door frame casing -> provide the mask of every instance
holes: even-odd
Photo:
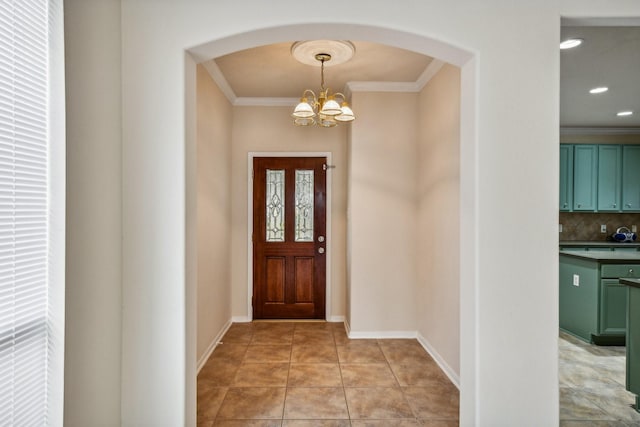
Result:
[[[247,281],[247,317],[248,321],[253,321],[253,308],[252,304],[253,296],[253,243],[252,239],[253,233],[253,158],[260,157],[325,157],[327,165],[332,165],[332,152],[249,152],[247,160],[247,192],[248,196],[247,203],[247,270],[248,274]],[[333,316],[331,310],[332,286],[332,263],[331,259],[332,249],[332,229],[331,225],[332,203],[332,173],[326,173],[326,203],[325,207],[326,211],[326,265],[325,272],[325,320],[330,321]],[[326,172],[329,172],[333,169],[328,167]]]

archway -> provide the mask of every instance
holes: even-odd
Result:
[[[202,61],[237,51],[261,45],[294,40],[323,38],[348,39],[370,41],[402,48],[431,56],[460,67],[461,76],[460,201],[460,235],[465,236],[465,244],[460,247],[460,358],[461,372],[465,372],[460,384],[461,402],[461,414],[473,414],[475,410],[475,335],[474,331],[476,274],[475,225],[476,220],[474,183],[476,179],[475,119],[475,64],[470,53],[442,42],[419,35],[379,27],[342,24],[316,24],[311,25],[290,25],[263,29],[215,40],[189,49],[186,61],[187,94],[186,98],[187,122],[187,188],[192,174],[195,139],[193,129],[188,128],[194,124],[194,85],[188,83],[195,79],[195,65]],[[195,278],[187,275],[186,287],[187,301],[187,382],[195,381],[195,337],[192,331],[195,327]],[[187,231],[187,266],[193,265],[194,234]],[[187,386],[187,410],[195,407],[194,387]],[[187,218],[192,217],[194,198],[187,196]]]

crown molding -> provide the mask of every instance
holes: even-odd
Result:
[[[345,85],[344,92],[346,97],[350,99],[352,92],[396,92],[413,93],[420,92],[423,88],[437,73],[446,62],[434,58],[415,82],[375,82],[357,81],[349,82]],[[204,67],[228,100],[234,106],[246,106],[289,107],[294,106],[300,101],[296,98],[262,97],[237,97],[220,69],[214,59],[201,63]]]
[[[640,134],[640,127],[560,127],[560,135],[635,135]]]
[[[371,82],[363,81],[354,81],[346,83],[346,86],[351,93],[358,92],[417,92],[420,90],[416,82],[383,82],[369,81]]]
[[[561,26],[566,27],[629,27],[640,26],[640,18],[631,17],[619,18],[579,18],[563,17],[561,20]]]
[[[445,62],[435,58],[433,59],[420,75],[416,81],[416,83],[420,89],[418,90],[421,91],[423,87],[425,87],[438,72],[444,66]]]
[[[214,59],[210,60],[202,63],[203,66],[231,104],[235,105],[237,98],[233,90],[224,76]]]
[[[255,106],[278,107],[294,107],[300,102],[299,98],[269,97],[237,97],[233,103],[233,106]]]

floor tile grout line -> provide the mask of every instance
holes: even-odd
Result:
[[[568,369],[566,365],[570,365],[571,359],[571,355],[578,357],[579,355],[586,356],[586,360],[581,360],[580,365],[587,367],[593,367],[597,365],[607,365],[606,361],[613,361],[614,364],[625,362],[616,360],[620,355],[620,351],[618,347],[611,348],[601,347],[594,347],[593,345],[575,341],[569,337],[565,337],[561,332],[559,338],[560,373],[562,374],[562,369]],[[598,403],[597,395],[599,390],[625,390],[625,387],[607,383],[598,385],[593,383],[595,379],[591,379],[592,383],[589,387],[582,387],[574,382],[566,383],[561,379],[559,386],[561,392],[582,395],[585,400],[608,416],[613,416],[617,422],[630,423],[638,423],[640,417],[633,407],[632,403],[617,405],[612,405],[617,409],[614,414],[609,408],[609,404],[605,409],[605,402]],[[621,413],[617,412],[620,408],[626,406],[631,410]],[[570,418],[561,418],[562,422]],[[590,395],[585,392],[587,391],[594,393]],[[613,382],[618,384],[621,382],[617,381]],[[563,408],[561,400],[561,410]]]
[[[348,362],[340,358],[338,351],[338,342],[336,338],[336,329],[332,327],[331,332],[333,338],[331,347],[335,356],[340,375],[341,387],[347,408],[347,412],[349,423],[351,425],[351,415],[346,397],[346,388],[342,368]],[[410,409],[413,416],[411,419],[418,420],[413,408],[409,403],[407,398],[396,374],[392,368],[388,355],[384,350],[381,340],[375,340],[376,344],[375,346],[383,357],[385,367],[390,370],[393,376],[395,385],[393,388],[397,388],[402,391],[402,398]],[[289,357],[286,383],[282,417],[279,421],[284,425],[286,421],[284,417],[286,406],[286,393],[291,385],[290,378],[293,361],[293,335],[291,341],[288,343],[289,347]],[[247,362],[248,347],[252,345],[260,345],[256,341],[254,334],[251,334],[241,362]],[[369,363],[361,362],[352,362],[356,364],[379,364],[379,361],[369,361]],[[388,386],[375,385],[374,387],[366,386],[359,388],[387,388]],[[296,330],[299,326],[295,324],[291,332],[294,334]],[[236,372],[232,381],[235,382],[238,372]],[[311,329],[311,337],[315,330]],[[321,330],[325,333],[329,332],[325,329]],[[227,399],[226,393],[223,402]],[[313,365],[321,362],[310,363]],[[252,387],[259,387],[256,384]],[[233,387],[233,383],[228,389]],[[221,403],[218,413],[222,406]],[[298,331],[304,331],[302,328]],[[347,340],[346,344],[350,343]],[[302,342],[299,344],[306,344]]]
[[[340,376],[342,388],[342,393],[344,398],[346,410],[347,410],[347,415],[350,425],[352,424],[351,421],[352,420],[351,416],[351,412],[347,398],[346,394],[346,390],[342,368],[337,350],[337,344],[335,341],[335,334],[334,337],[334,348],[337,360],[338,369]]]

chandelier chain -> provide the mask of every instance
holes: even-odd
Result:
[[[321,90],[323,91],[325,90],[324,71],[324,64],[326,59],[322,58],[321,61]]]

